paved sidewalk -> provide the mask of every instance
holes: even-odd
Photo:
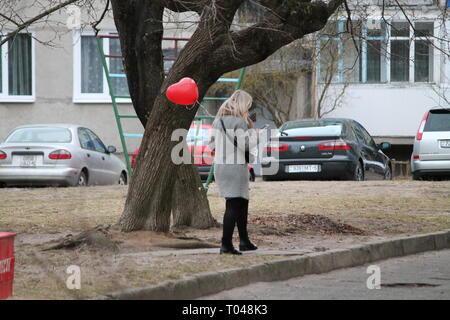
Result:
[[[124,257],[143,256],[159,256],[182,255],[187,255],[210,254],[219,254],[219,248],[208,248],[206,249],[199,249],[167,250],[149,251],[143,252],[139,252],[123,254],[118,255]],[[283,250],[269,249],[259,248],[258,250],[245,252],[242,254],[249,255],[269,255],[292,256],[301,256],[309,253],[316,252],[311,250]]]
[[[428,252],[421,254],[387,260],[372,264],[380,266],[382,289],[369,290],[366,284],[367,278],[371,275],[366,273],[368,265],[353,268],[343,269],[319,275],[312,275],[276,282],[261,282],[204,297],[201,299],[234,299],[238,300],[249,299],[354,299],[450,299],[450,250]]]

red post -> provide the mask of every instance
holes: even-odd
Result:
[[[0,300],[7,298],[13,294],[14,265],[15,260],[14,253],[14,237],[17,235],[13,233],[0,232]]]

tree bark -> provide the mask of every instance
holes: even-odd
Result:
[[[157,1],[121,0],[111,0],[111,4],[114,12],[114,20],[119,34],[122,52],[124,59],[124,69],[127,76],[127,81],[134,109],[144,128],[156,97],[160,93],[160,88],[164,80],[164,73],[162,47],[163,27],[162,19],[163,19],[164,6]]]
[[[136,113],[145,128],[149,115],[153,107],[155,99],[159,94],[164,78],[163,58],[161,49],[163,30],[162,18],[164,8],[161,3],[149,1],[134,1],[112,0],[112,4],[116,26],[119,32],[124,60],[124,65],[130,93]],[[204,223],[193,223],[204,228],[215,226],[214,220],[211,214],[208,201],[204,193],[199,191],[203,189],[201,182],[194,174],[184,176],[182,182],[175,182],[175,188],[182,188],[186,185],[193,186],[184,190],[183,197],[198,205],[186,206],[181,200],[182,196],[175,198],[169,210],[177,212],[178,217],[186,214],[186,220],[201,219]],[[191,165],[186,165],[184,169],[175,171],[175,177],[177,172],[194,172],[195,168]],[[165,231],[168,223],[166,219],[151,222],[150,225],[161,223]]]
[[[195,110],[188,110],[174,105],[161,95],[157,98],[150,117],[147,122],[146,129],[140,148],[139,159],[136,164],[134,175],[130,182],[129,189],[124,211],[119,221],[122,231],[148,230],[168,232],[170,228],[170,219],[176,175],[178,167],[172,162],[171,151],[177,142],[170,141],[173,130],[180,128],[188,128],[195,114]],[[182,189],[184,184],[192,183],[186,179],[192,179],[193,174],[184,174],[181,169],[184,181],[176,189]],[[196,192],[193,201],[197,201],[201,205],[207,201],[198,201],[199,192]],[[179,214],[183,210],[187,214],[192,214],[182,208],[174,208]],[[183,205],[183,196],[176,201],[177,205]],[[185,198],[191,194],[185,192]]]
[[[204,229],[218,225],[217,221],[212,217],[205,189],[204,189],[197,171],[192,165],[181,165],[178,167],[177,180],[174,187],[173,198],[173,221],[172,225],[175,227],[188,226],[200,229]],[[196,197],[191,197],[192,193],[196,195]],[[191,183],[195,180],[195,184]]]
[[[170,158],[170,142],[171,131],[170,126],[166,126],[155,118],[153,122],[151,117],[147,123],[146,130],[147,134],[145,134],[140,147],[140,151],[133,176],[130,182],[128,194],[124,210],[119,222],[123,231],[150,230],[168,232],[170,228],[170,220],[173,186],[176,178],[174,174],[176,168]],[[159,98],[151,112],[152,113],[156,110],[165,110],[168,103]]]
[[[176,173],[177,166],[171,160],[171,150],[177,143],[170,140],[173,130],[181,128],[188,129],[197,111],[197,107],[189,109],[171,103],[164,94],[169,85],[178,81],[182,78],[189,76],[197,82],[199,89],[199,101],[201,101],[207,90],[223,73],[219,70],[210,73],[209,63],[206,63],[216,44],[212,39],[228,30],[235,12],[241,2],[237,0],[218,0],[217,4],[223,10],[223,14],[209,15],[204,11],[199,26],[174,64],[169,74],[163,83],[147,118],[146,127],[134,173],[129,186],[129,190],[123,213],[119,221],[122,231],[148,230],[168,232],[170,228],[170,218]],[[199,216],[196,223],[201,219],[203,215]]]

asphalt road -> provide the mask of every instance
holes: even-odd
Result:
[[[326,274],[312,275],[277,282],[257,283],[245,287],[237,288],[202,298],[203,299],[257,300],[261,299],[274,300],[288,300],[293,299],[297,300],[322,299],[439,299],[450,300],[450,250],[434,251],[421,254],[387,260],[372,264],[380,267],[380,289],[368,289],[367,282],[372,273],[367,273],[368,265],[353,268],[337,270]]]

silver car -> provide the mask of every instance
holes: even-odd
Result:
[[[114,184],[126,184],[128,177],[126,167],[122,161],[113,154],[117,150],[112,146],[106,147],[94,132],[87,128],[78,125],[58,124],[34,125],[17,127],[9,134],[4,143],[0,144],[0,186],[60,185],[65,186],[105,185]]]
[[[411,159],[411,168],[414,180],[416,180],[432,176],[450,176],[450,108],[433,108],[425,114],[420,125],[417,135],[415,139],[413,153]]]

